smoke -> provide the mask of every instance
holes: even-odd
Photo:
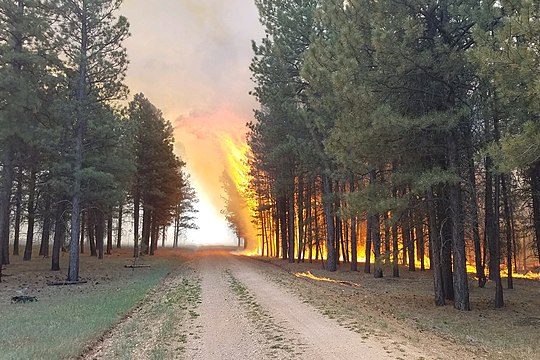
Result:
[[[201,199],[199,218],[201,230],[205,227],[220,228],[220,233],[199,235],[196,241],[217,242],[222,238],[228,243],[232,242],[230,232],[223,230],[225,219],[221,213],[225,205],[225,194],[220,179],[224,172],[235,179],[231,164],[230,147],[225,144],[227,140],[242,148],[245,144],[246,124],[253,116],[252,109],[257,105],[249,93],[253,86],[250,77],[249,67],[252,56],[251,40],[261,38],[262,30],[259,24],[257,11],[252,0],[125,0],[123,10],[130,22],[132,36],[127,44],[130,61],[127,82],[133,93],[142,92],[157,106],[162,110],[166,118],[172,120],[175,128],[176,152],[187,162],[192,181]],[[244,221],[250,224],[249,213],[243,212]]]

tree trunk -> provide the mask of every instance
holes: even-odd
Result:
[[[19,255],[20,230],[21,223],[22,203],[22,170],[20,167],[18,171],[16,192],[15,199],[15,217],[14,232],[13,253],[14,257]]]
[[[471,141],[471,135],[467,134],[467,157],[468,161],[467,165],[468,171],[468,176],[470,192],[471,224],[472,228],[475,258],[475,264],[476,276],[478,280],[478,285],[481,289],[485,286],[486,280],[484,265],[482,257],[481,243],[478,216],[478,204],[475,167],[474,158]]]
[[[98,259],[103,259],[104,257],[104,249],[105,227],[105,218],[103,213],[101,210],[97,210],[96,213],[96,219],[95,217],[96,223],[95,222],[96,227],[96,231],[95,233],[96,239],[96,244]]]
[[[85,238],[86,220],[86,216],[87,218],[86,212],[81,212],[81,220],[80,239],[80,253],[83,254],[84,254],[84,250],[85,246],[84,245]]]
[[[25,250],[23,260],[27,261],[31,260],[33,247],[34,230],[35,218],[35,208],[36,186],[36,171],[32,168],[28,186],[29,198],[28,196],[27,213],[28,217],[27,226],[27,234]]]
[[[44,204],[43,223],[42,227],[43,227],[41,239],[40,251],[39,255],[45,257],[49,257],[49,244],[51,225],[51,211],[50,198],[48,195],[44,195]]]
[[[140,195],[138,189],[138,185],[134,186],[136,187],[134,197],[134,215],[133,213],[134,221],[134,252],[133,257],[138,258],[140,253],[139,246],[139,234],[140,212]]]
[[[96,240],[96,220],[95,209],[90,209],[88,212],[87,225],[89,244],[91,256],[97,257]]]
[[[106,252],[107,256],[112,254],[113,240],[113,224],[112,209],[111,209],[108,216],[107,221],[107,239]]]
[[[116,245],[117,249],[120,249],[121,247],[122,235],[122,231],[123,211],[123,204],[120,204],[118,214],[117,233],[117,238]]]
[[[399,250],[398,233],[398,229],[397,220],[395,217],[396,213],[392,214],[393,219],[391,220],[393,221],[392,228],[392,267],[393,277],[399,277]]]
[[[416,232],[418,248],[418,256],[420,260],[420,269],[421,271],[425,271],[425,242],[423,220],[424,215],[421,215],[416,225]]]
[[[298,244],[297,259],[299,263],[302,259],[303,261],[304,253],[304,210],[304,184],[303,177],[299,175],[298,184],[297,211],[298,231]]]
[[[373,216],[371,215],[367,215],[366,226],[366,231],[365,254],[365,258],[364,273],[370,273],[371,271],[371,250],[372,246],[373,226]]]
[[[440,232],[438,235],[440,238],[440,262],[441,264],[444,295],[447,300],[454,300],[453,276],[452,265],[452,234],[451,217],[448,210],[444,204],[439,203],[438,206],[439,216],[437,216]],[[449,198],[441,191],[440,197],[442,201],[446,202]],[[434,245],[434,252],[435,250],[435,243]]]
[[[12,188],[14,180],[13,152],[10,142],[8,142],[4,151],[2,165],[2,186],[0,190],[0,266],[9,264],[9,236],[10,232],[9,228],[10,224],[10,205]]]
[[[358,249],[357,238],[357,217],[353,214],[351,218],[351,262],[350,267],[351,271],[357,271],[358,264],[357,253]],[[355,178],[356,177],[352,176],[350,182],[350,189],[351,193],[354,193],[356,184],[355,183]]]
[[[441,252],[442,248],[441,239],[439,232],[438,220],[436,214],[436,208],[433,197],[433,192],[431,189],[427,194],[429,218],[429,229],[432,247],[432,260],[431,262],[433,271],[434,283],[434,294],[436,306],[445,306],[445,292],[443,282],[443,277],[441,261]]]
[[[327,254],[327,263],[326,270],[331,271],[337,271],[336,253],[334,245],[335,238],[334,219],[332,212],[332,199],[330,198],[332,193],[332,186],[329,179],[327,175],[323,175],[323,206],[327,232],[326,236]]]
[[[289,204],[288,213],[288,252],[288,259],[289,263],[293,263],[295,259],[294,260],[295,254],[295,217],[294,194],[294,186],[293,191],[290,195],[291,196],[288,200],[288,206]]]
[[[382,278],[383,274],[380,251],[381,251],[380,221],[380,215],[377,213],[372,216],[372,228],[371,226],[374,251],[375,262],[374,267],[374,278]],[[372,170],[370,174],[370,181],[372,185],[375,185],[377,181],[376,172],[375,170]]]
[[[146,205],[143,205],[143,214],[142,235],[143,253],[145,254],[149,254],[150,250],[151,220],[151,215],[150,211]]]
[[[533,221],[535,230],[536,240],[537,253],[539,262],[540,262],[540,161],[532,165],[530,172],[530,177],[531,191],[533,207]]]
[[[503,205],[505,225],[506,249],[506,258],[507,272],[508,274],[507,279],[507,283],[508,289],[513,289],[513,280],[512,257],[513,249],[512,224],[511,220],[512,216],[510,208],[510,197],[509,190],[507,184],[506,176],[502,174],[501,179],[501,183],[503,199]]]
[[[282,259],[284,260],[288,258],[288,234],[287,221],[286,200],[283,196],[278,199],[279,208],[278,213],[279,211],[280,230],[281,236],[281,243]]]
[[[150,223],[151,225],[149,226],[150,232],[150,247],[149,254],[154,256],[155,252],[155,244],[157,244],[158,231],[159,231],[155,221],[153,218]],[[154,217],[153,215],[152,218]]]
[[[52,259],[51,271],[60,271],[60,254],[66,230],[66,225],[64,217],[64,213],[66,210],[66,201],[62,201],[56,206],[55,223],[54,236],[53,243],[53,247],[51,261]]]
[[[415,253],[414,236],[412,222],[411,214],[410,209],[407,213],[405,221],[405,225],[403,229],[404,241],[404,245],[407,249],[408,259],[408,270],[415,272]]]
[[[162,228],[162,245],[163,249],[165,247],[166,237],[166,229],[164,225]]]
[[[453,274],[454,296],[454,307],[459,310],[466,311],[470,310],[468,282],[466,267],[465,240],[464,235],[463,212],[461,193],[461,186],[459,183],[449,184],[449,193],[452,227]],[[459,155],[457,147],[458,137],[457,131],[453,131],[447,139],[449,166],[450,169],[454,170],[457,175],[459,175]]]
[[[68,281],[79,281],[79,233],[80,229],[81,193],[83,156],[84,147],[83,149],[84,134],[86,126],[86,118],[83,109],[84,104],[86,100],[87,72],[88,27],[86,1],[82,1],[81,26],[81,32],[80,55],[78,73],[77,95],[76,122],[75,160],[74,169],[74,176],[71,219],[71,229],[70,256],[68,276]],[[100,258],[104,257],[101,251]]]

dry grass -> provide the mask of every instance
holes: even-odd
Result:
[[[333,273],[323,270],[320,263],[310,263],[292,264],[278,260],[259,259],[287,271],[287,277],[273,275],[272,277],[292,289],[307,301],[313,304],[329,317],[336,318],[345,325],[367,336],[372,333],[381,334],[391,332],[402,336],[428,350],[435,351],[439,348],[447,354],[463,350],[469,357],[492,359],[540,359],[540,343],[538,339],[540,331],[540,281],[521,279],[514,279],[515,290],[505,290],[506,307],[502,309],[494,309],[491,302],[494,294],[493,284],[489,283],[483,290],[477,287],[473,278],[469,280],[472,311],[462,312],[455,310],[451,304],[444,307],[436,307],[433,302],[432,273],[428,271],[424,272],[410,272],[402,268],[400,278],[385,277],[381,279],[374,279],[372,275],[361,272],[352,273],[347,271],[348,265],[343,265],[338,272]],[[334,279],[342,283],[315,280],[303,277],[299,278],[291,275],[309,271],[320,277]],[[357,284],[359,286],[349,286],[346,282]],[[391,274],[390,269],[385,269],[385,274]]]
[[[38,258],[28,262],[23,262],[17,257],[12,257],[12,264],[3,272],[8,275],[0,285],[0,322],[2,326],[2,336],[0,337],[1,359],[62,359],[76,356],[81,353],[87,344],[95,340],[116,322],[138,302],[142,299],[149,290],[161,281],[173,265],[171,259],[145,259],[153,267],[145,269],[127,269],[123,266],[130,262],[130,250],[118,252],[101,261],[84,254],[81,259],[81,276],[89,282],[84,285],[51,287],[46,285],[47,280],[65,280],[66,272],[49,272],[50,260]],[[38,302],[23,304],[10,304],[11,297],[20,294],[38,297]],[[67,265],[67,255],[63,256],[62,263]]]

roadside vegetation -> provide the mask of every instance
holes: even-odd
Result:
[[[10,277],[0,285],[0,299],[4,305],[0,309],[0,321],[3,325],[2,335],[0,339],[1,359],[63,359],[75,357],[82,353],[88,345],[94,342],[104,333],[124,317],[130,310],[144,299],[148,292],[164,279],[174,266],[172,261],[161,259],[146,261],[152,267],[136,270],[124,268],[125,263],[129,263],[128,255],[124,252],[123,256],[108,259],[106,267],[100,266],[99,260],[90,257],[84,258],[81,264],[84,271],[92,271],[92,277],[87,278],[87,284],[69,287],[50,287],[46,285],[48,269],[47,262],[38,258],[31,268],[16,264],[20,271],[17,277]],[[37,302],[22,304],[9,304],[9,295],[23,292],[37,296]]]

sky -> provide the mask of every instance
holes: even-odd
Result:
[[[249,67],[252,56],[251,40],[260,40],[263,34],[253,0],[125,0],[121,13],[127,17],[131,25],[131,38],[126,42],[130,63],[126,82],[133,94],[142,92],[163,112],[166,119],[171,121],[175,128],[176,152],[185,161],[193,184],[199,196],[199,230],[187,233],[188,243],[203,244],[232,244],[236,242],[221,213],[224,203],[220,178],[227,169],[227,149],[224,139],[232,139],[239,147],[244,142],[246,130],[245,124],[252,119],[255,102],[249,91],[253,88]]]

